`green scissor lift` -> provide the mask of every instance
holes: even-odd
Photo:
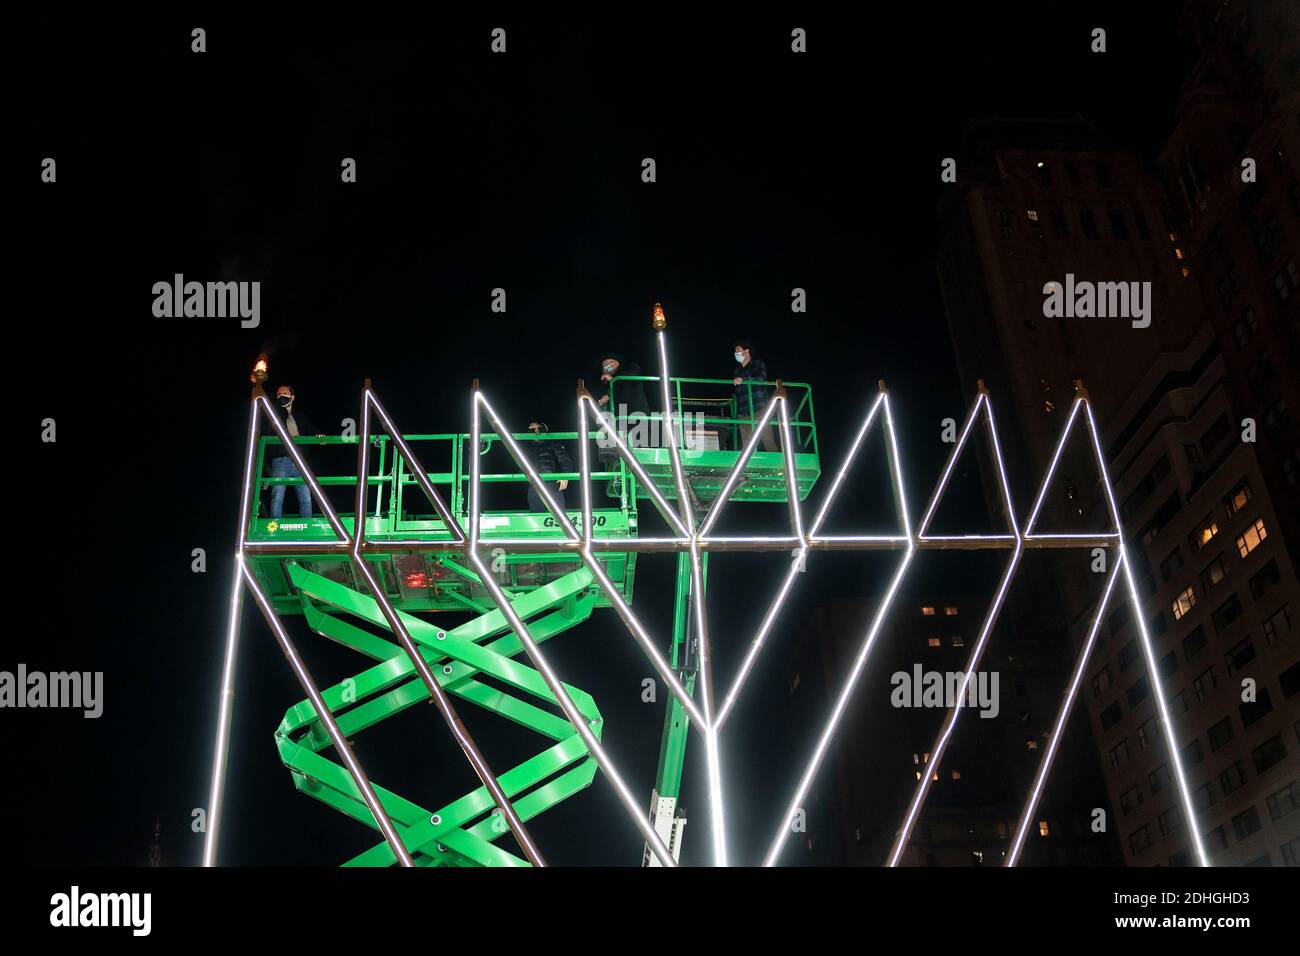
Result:
[[[423,497],[406,462],[386,435],[375,436],[365,520],[366,557],[445,691],[539,734],[548,744],[541,752],[498,776],[521,819],[527,820],[590,785],[598,767],[570,723],[554,709],[556,701],[478,578],[451,544],[451,535]],[[387,620],[346,556],[303,552],[250,553],[248,563],[280,615],[302,614],[311,630],[372,659],[373,666],[321,692],[344,735],[350,737],[430,697],[403,648],[387,635]],[[484,786],[437,808],[422,807],[377,785],[375,789],[419,865],[527,865],[525,860],[497,845],[509,831]],[[573,553],[493,552],[492,568],[536,641],[550,640],[610,603]],[[687,417],[677,441],[688,443],[682,466],[697,514],[709,506],[738,457],[736,406],[731,397],[693,398],[682,390],[727,394],[730,381],[673,377],[669,382],[676,412]],[[322,755],[332,744],[309,699],[290,707],[276,732],[277,747],[299,790],[374,828],[375,822],[344,766]],[[650,812],[655,825],[676,857],[685,820],[677,807],[689,722],[682,705],[670,694]],[[648,496],[622,461],[593,455],[593,535],[603,538],[630,538],[638,535],[638,501]],[[466,434],[404,435],[423,463],[448,462],[447,470],[427,477],[448,492],[449,507],[463,527],[468,526],[470,436]],[[821,473],[810,389],[805,384],[787,383],[799,498],[805,498]],[[671,662],[687,692],[694,693],[695,668],[688,555],[678,552]],[[563,534],[549,514],[517,510],[483,510],[480,543],[490,551],[493,539],[560,539]],[[267,518],[262,496],[246,532],[249,542],[334,540],[324,516]],[[750,460],[731,500],[786,502],[787,496],[783,455],[759,450]],[[668,447],[639,447],[633,453],[666,498],[677,499]],[[627,601],[632,602],[636,553],[615,550],[598,553],[606,572]],[[597,738],[604,721],[591,695],[564,685]],[[347,865],[385,865],[395,861],[388,843],[381,839]],[[449,542],[448,552],[383,550],[385,540]],[[482,483],[513,483],[522,502],[527,477],[520,472],[482,472]],[[471,613],[464,623],[446,630],[431,622],[438,611]],[[356,476],[316,473],[319,485],[356,487]],[[261,438],[255,463],[259,476],[279,439]],[[356,437],[297,438],[299,445],[355,445]],[[302,478],[261,478],[261,487],[301,484]],[[549,433],[548,439],[567,442],[576,456],[577,433]],[[570,500],[576,500],[577,472],[542,476],[572,481]],[[479,454],[488,454],[501,439],[485,432]],[[352,533],[356,514],[339,512],[343,525]],[[532,433],[513,436],[527,449]],[[580,528],[579,509],[570,507],[570,519]],[[657,391],[658,379],[640,379]],[[653,434],[658,415],[646,422]]]

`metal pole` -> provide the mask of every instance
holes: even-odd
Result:
[[[233,715],[240,617],[242,612],[242,552],[250,519],[253,476],[254,449],[257,441],[257,398],[262,389],[255,386],[249,409],[248,439],[246,444],[236,553],[234,557],[227,636],[223,660],[222,681],[218,707],[217,731],[214,746],[202,863],[206,867],[215,866],[224,796],[230,732]]]

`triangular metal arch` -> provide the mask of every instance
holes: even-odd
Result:
[[[981,381],[976,398],[967,414],[957,441],[951,450],[938,484],[933,491],[917,530],[917,540],[928,541],[968,539],[1019,539],[1019,531],[1016,525],[1015,511],[1000,449],[988,394]],[[967,444],[975,421],[982,408],[986,435],[993,455],[999,487],[1003,517],[1010,535],[971,534],[963,535],[931,535],[927,533],[950,480],[955,466]]]
[[[452,544],[459,545],[464,543],[467,539],[464,531],[428,477],[428,472],[397,427],[371,387],[367,383],[362,396],[362,411],[357,488],[357,502],[356,511],[359,517],[366,511],[367,466],[369,441],[372,435],[370,419],[372,409],[378,417],[382,429],[394,443],[398,451],[406,461],[419,487],[452,536]],[[359,544],[364,541],[364,520],[358,520],[356,533]]]
[[[1024,536],[1026,540],[1051,538],[1064,540],[1090,538],[1101,536],[1119,537],[1120,521],[1118,512],[1111,501],[1110,487],[1098,446],[1094,453],[1094,462],[1098,468],[1098,475],[1102,480],[1107,493],[1108,514],[1112,526],[1105,532],[1055,533],[1035,533],[1035,529],[1059,462],[1075,425],[1086,404],[1085,394],[1081,391],[1072,404],[1067,421],[1061,432],[1052,458],[1037,491],[1032,509],[1025,525]]]
[[[571,543],[578,543],[581,539],[564,510],[559,508],[550,491],[501,419],[481,391],[475,387],[473,394],[472,448],[470,452],[473,462],[477,465],[482,424],[480,417],[480,409],[487,414],[493,430],[515,462],[527,476],[528,482],[538,493],[547,509]],[[476,466],[471,487],[471,496],[474,503],[471,510],[472,537],[477,538],[476,532],[480,525],[481,515],[479,507],[481,472]]]

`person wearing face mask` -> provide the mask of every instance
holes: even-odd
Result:
[[[524,445],[531,448],[531,460],[538,472],[542,475],[576,471],[573,461],[566,446],[562,442],[539,437],[550,431],[544,422],[533,421],[527,427],[540,439]],[[566,479],[547,482],[552,495],[562,510],[567,512],[568,504],[566,494],[570,482]],[[528,489],[528,503],[531,512],[547,512],[546,505],[535,487],[529,482]]]
[[[736,404],[736,417],[740,419],[751,418],[756,419],[761,416],[770,398],[769,388],[764,385],[748,385],[747,381],[763,381],[767,379],[767,370],[763,360],[755,356],[749,342],[741,340],[734,346],[733,355],[737,366],[733,373],[734,396]],[[762,449],[771,452],[780,451],[772,423],[759,435]],[[748,442],[754,426],[745,422],[738,425],[741,449]]]
[[[630,448],[638,444],[638,433],[645,430],[635,428],[637,420],[648,418],[650,406],[645,387],[645,381],[620,381],[614,391],[614,399],[618,407],[610,407],[611,379],[617,376],[639,376],[643,374],[638,364],[617,353],[609,353],[600,360],[600,381],[605,384],[603,391],[597,391],[597,403],[605,413],[614,417],[621,436]]]
[[[280,385],[271,404],[290,437],[314,434],[318,437],[324,437],[296,405],[296,395],[290,385]],[[270,446],[270,478],[293,478],[301,476],[293,460],[281,446]],[[299,516],[310,517],[313,511],[310,489],[304,484],[292,486],[297,497]],[[277,519],[282,516],[286,485],[274,485],[271,491],[270,516]]]

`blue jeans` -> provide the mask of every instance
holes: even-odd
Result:
[[[270,459],[270,478],[286,478],[301,477],[291,457],[282,456]],[[310,491],[306,484],[292,486],[297,496],[300,516],[307,517],[312,516],[312,503]],[[286,485],[274,485],[271,491],[270,516],[277,519],[282,516]]]

